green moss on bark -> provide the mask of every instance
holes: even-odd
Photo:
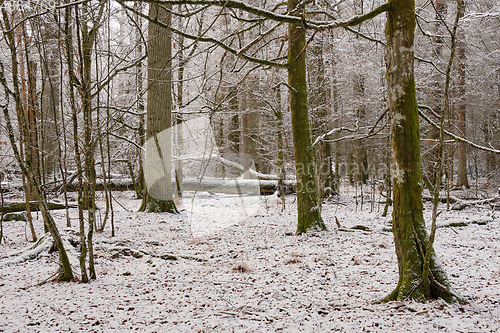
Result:
[[[148,196],[147,202],[145,210],[146,212],[151,213],[167,212],[169,213],[178,214],[179,212],[175,205],[175,204],[173,200],[159,200]]]
[[[302,24],[290,23],[288,30],[289,34],[288,69],[288,81],[290,88],[290,103],[295,159],[297,182],[297,196],[298,216],[297,235],[312,230],[326,230],[326,227],[321,217],[316,183],[314,171],[314,158],[308,114],[307,97],[306,68],[306,55],[305,48],[306,42],[305,29]],[[288,4],[288,8],[292,15],[299,16],[303,11],[303,4],[296,0],[289,0]]]
[[[417,102],[416,98],[413,63],[414,55],[413,47],[415,23],[414,0],[392,0],[388,16],[386,29],[387,49],[387,74],[388,96],[391,118],[393,173],[393,232],[399,270],[399,278],[397,286],[394,291],[387,296],[385,300],[404,300],[410,298],[422,302],[429,298],[435,298],[440,297],[446,300],[453,300],[445,289],[449,287],[445,273],[437,262],[433,248],[430,266],[432,275],[429,280],[422,280],[423,266],[423,259],[428,238],[423,215],[422,190],[422,178],[420,158],[420,134]],[[440,284],[446,288],[439,288]]]

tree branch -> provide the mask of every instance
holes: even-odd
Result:
[[[453,138],[455,141],[462,142],[474,148],[498,154],[500,154],[500,150],[492,148],[485,147],[472,142],[466,139],[452,133],[444,129],[444,133],[449,136]],[[420,110],[419,111],[419,115],[427,122],[432,126],[439,129],[440,128],[439,124],[437,124],[433,121],[426,115]],[[424,109],[432,111],[435,115],[435,112],[431,107],[423,105],[418,105],[419,109]]]
[[[321,21],[304,19],[300,17],[277,13],[268,10],[253,6],[237,0],[147,0],[144,2],[152,3],[177,5],[181,4],[204,5],[218,6],[228,8],[239,9],[258,16],[280,22],[300,24],[304,22],[306,28],[317,30],[327,30],[341,27],[356,26],[389,10],[391,6],[391,3],[386,3],[376,8],[371,12],[361,15],[356,15],[346,20]],[[123,1],[140,1],[138,0],[118,0],[123,5]]]
[[[209,37],[205,37],[193,35],[181,31],[155,19],[148,16],[138,11],[131,7],[126,5],[123,0],[117,0],[123,7],[131,11],[150,22],[154,23],[158,25],[163,28],[171,30],[174,33],[189,39],[204,42],[215,44],[230,53],[236,55],[238,55],[238,51],[234,49],[220,41],[214,38]],[[280,63],[268,60],[248,56],[244,54],[240,54],[239,56],[245,60],[267,66],[282,68],[287,68],[287,63]],[[178,1],[148,1],[154,3],[169,4],[190,3],[188,2]]]

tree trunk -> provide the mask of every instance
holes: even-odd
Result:
[[[95,192],[96,181],[95,154],[96,140],[94,137],[93,115],[92,100],[92,50],[95,39],[98,22],[94,22],[94,26],[90,28],[87,21],[82,23],[81,30],[82,41],[81,50],[81,58],[83,66],[81,66],[82,88],[82,101],[84,124],[84,172],[85,176],[84,185],[84,201],[87,208],[88,216],[88,229],[87,240],[89,267],[89,279],[96,279],[96,274],[94,265],[93,246],[92,240],[96,219],[96,209]]]
[[[334,59],[332,59],[331,62],[332,77],[331,86],[331,95],[333,111],[334,124],[334,128],[340,128],[342,125],[342,115],[339,109],[339,93],[337,87],[338,82],[336,76],[337,75],[335,66],[336,66]],[[340,149],[341,141],[337,141],[334,145],[333,150],[333,158],[334,170],[333,181],[332,194],[340,194],[340,181],[341,177],[340,162]],[[333,138],[338,139],[341,133],[335,132]]]
[[[229,110],[231,116],[228,130],[228,134],[227,138],[229,142],[229,151],[233,153],[239,153],[240,149],[240,137],[239,120],[238,109],[237,111],[238,103],[238,95],[235,88],[229,93],[231,94],[228,96]]]
[[[323,49],[324,43],[323,38],[318,37],[318,40],[314,41],[310,46],[312,59],[308,60],[309,94],[309,104],[311,108],[312,131],[314,137],[317,137],[330,130],[329,121],[329,113],[328,96],[330,95],[329,86],[326,81],[325,72],[325,67],[323,53]],[[321,141],[314,147],[318,187],[318,194],[320,198],[327,197],[333,193],[334,183],[334,178],[332,170],[332,160],[331,143],[326,141]]]
[[[382,215],[384,217],[388,215],[389,208],[392,204],[392,193],[391,170],[391,143],[390,136],[388,136],[385,144],[386,148],[385,151],[384,156],[386,163],[384,178],[384,185],[386,192],[386,201]]]
[[[29,41],[24,22],[19,29],[21,34],[18,38],[20,43],[18,47],[22,47],[24,41],[24,51],[19,52],[19,58],[18,63],[19,70],[21,101],[21,108],[17,109],[16,112],[23,112],[27,123],[27,133],[23,132],[21,124],[19,125],[20,129],[20,138],[22,143],[20,146],[20,154],[26,160],[30,160],[35,179],[40,179],[39,167],[38,142],[37,132],[36,128],[37,124],[36,99],[36,63],[30,61],[29,52]],[[32,240],[36,242],[37,238],[34,228],[33,220],[30,208],[28,204],[29,200],[35,200],[32,187],[26,180],[25,175],[22,175],[23,188],[25,193],[26,208],[30,230],[32,234]],[[25,69],[25,61],[28,67],[27,75]],[[21,116],[17,114],[19,120]],[[14,30],[13,35],[16,35]]]
[[[241,110],[240,109],[241,125],[241,152],[245,158],[253,161],[256,170],[260,172],[260,162],[258,144],[259,129],[260,115],[258,109],[258,102],[256,96],[255,96],[259,90],[257,78],[254,74],[250,74],[245,81],[245,88],[239,93],[240,97],[239,99]]]
[[[32,164],[33,175],[40,183],[41,179],[39,160],[39,150],[37,124],[37,109],[36,100],[37,102],[36,93],[36,63],[28,60],[28,54],[25,55],[28,61],[28,87],[27,112],[28,137],[25,139],[29,145],[29,150],[24,153],[30,155],[30,159]],[[30,230],[32,234],[33,241],[37,240],[36,231],[35,233],[30,206],[27,204],[27,210]],[[30,197],[30,200],[34,200],[32,186],[28,185],[27,187],[29,190],[26,194],[27,198]]]
[[[419,121],[414,78],[414,49],[415,5],[414,0],[391,0],[391,6],[387,15],[386,37],[388,101],[391,117],[393,176],[393,231],[399,270],[399,280],[396,288],[386,299],[391,300],[403,300],[409,298],[424,302],[428,297],[442,297],[448,299],[449,295],[444,293],[433,284],[422,283],[423,263],[424,250],[427,244],[427,233],[423,216],[422,191],[422,178],[420,160],[420,142]],[[433,278],[442,285],[448,286],[446,275],[438,263],[436,257],[433,252],[430,261],[430,268]]]
[[[78,194],[78,210],[79,222],[80,242],[81,246],[80,251],[79,261],[81,277],[81,282],[86,283],[88,282],[88,276],[86,268],[87,245],[85,231],[85,223],[83,210],[84,206],[83,199],[83,173],[82,162],[79,144],[77,109],[75,97],[76,76],[74,66],[73,33],[71,18],[71,7],[67,7],[65,10],[65,35],[66,57],[69,80],[69,96],[72,119],[73,138],[75,158],[78,177],[78,184],[77,188]]]
[[[275,114],[276,118],[276,129],[277,151],[278,182],[277,187],[278,195],[281,195],[282,211],[286,210],[285,209],[285,191],[284,184],[286,177],[286,171],[284,165],[285,150],[284,143],[284,136],[283,119],[281,97],[281,91],[279,83],[276,86],[276,110]]]
[[[466,138],[466,123],[465,82],[466,77],[465,68],[465,63],[466,59],[465,52],[465,37],[462,28],[462,32],[458,34],[457,43],[457,72],[458,76],[457,83],[457,91],[458,95],[457,106],[457,115],[458,119],[457,128],[461,137]],[[457,186],[462,187],[469,188],[467,173],[467,163],[466,144],[462,142],[458,143],[457,157],[458,161],[457,168]],[[463,18],[465,10],[464,5],[465,5],[464,0],[457,0],[462,2],[462,10],[460,14]]]
[[[144,110],[145,112],[143,85],[143,64],[141,60],[136,67],[136,91],[138,119],[137,143],[140,147],[144,147],[145,141],[145,121]],[[143,167],[142,152],[139,148],[137,152],[138,158],[138,174],[136,190],[136,197],[145,200],[145,192],[146,187],[144,177],[144,169]],[[136,13],[135,18],[137,25],[136,30],[137,58],[142,57],[143,53],[143,41],[141,36],[142,32],[142,19]],[[133,7],[142,12],[142,6],[141,2],[135,2]]]
[[[424,183],[431,193],[437,177],[441,177],[441,170],[438,171],[436,167],[437,163],[439,129],[433,126],[423,128],[424,138],[422,159]],[[443,22],[447,15],[447,7],[448,5],[446,0],[436,0],[435,6],[436,10],[435,16],[434,31],[435,36],[432,39],[435,45],[435,52],[438,62],[444,62],[443,58],[443,47],[445,44],[442,36],[445,34],[444,28],[445,22]],[[442,74],[435,70],[431,76],[429,87],[428,102],[436,114],[440,114],[442,109],[441,103],[443,99]],[[439,123],[439,119],[431,115],[434,121]]]
[[[41,23],[41,36],[44,41],[42,48],[42,55],[43,59],[42,66],[42,78],[43,78],[41,102],[41,111],[44,121],[41,129],[43,136],[43,149],[44,153],[43,166],[44,176],[48,175],[57,169],[58,156],[60,156],[58,141],[59,140],[57,128],[59,99],[60,95],[59,90],[59,67],[57,54],[58,50],[58,39],[57,32],[52,21]]]
[[[184,57],[184,36],[178,36],[178,43],[179,49],[178,53],[177,92],[177,108],[178,112],[175,118],[176,129],[175,134],[176,149],[175,154],[180,157],[182,153],[183,136],[182,138],[182,129],[183,117],[181,111],[183,107],[184,75],[185,66],[187,61]],[[183,192],[182,184],[184,176],[183,173],[183,164],[181,159],[178,159],[175,163],[175,189],[176,197],[182,198],[182,190]],[[179,30],[183,28],[183,20],[179,16],[178,21]],[[181,5],[179,5],[179,10],[181,10]]]
[[[308,116],[307,97],[306,68],[306,54],[305,50],[306,42],[306,29],[302,24],[290,23],[288,27],[289,48],[288,53],[288,82],[289,86],[291,117],[293,137],[297,183],[297,200],[298,216],[297,235],[312,230],[326,230],[326,227],[322,219],[320,211],[317,189],[314,172],[314,154],[313,150]],[[292,15],[297,16],[303,15],[304,9],[304,3],[297,0],[288,0],[288,10]]]
[[[362,184],[367,184],[369,176],[368,171],[368,160],[367,151],[364,140],[356,140],[352,145],[356,147],[355,150],[355,171],[356,169],[355,180]],[[365,76],[361,73],[356,73],[354,81],[354,95],[357,101],[356,122],[361,126],[365,126],[366,111],[365,100],[366,99],[365,92]]]
[[[171,134],[172,86],[172,54],[171,31],[149,22],[148,31],[148,84],[146,132],[145,175],[147,186],[147,203],[145,209],[149,212],[165,212],[178,213],[173,200],[171,180]],[[168,11],[157,4],[150,4],[149,15],[168,25],[171,25],[171,16]]]

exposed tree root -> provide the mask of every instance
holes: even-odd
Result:
[[[145,211],[149,213],[155,213],[166,212],[174,214],[179,214],[179,212],[175,205],[174,201],[172,200],[160,200],[152,198],[148,196]]]
[[[450,302],[458,301],[462,304],[467,304],[468,302],[460,296],[450,290],[450,288],[445,286],[435,279],[432,269],[430,269],[429,276],[430,281],[432,286],[433,286],[442,293],[446,294],[451,297],[443,297],[438,291],[438,296],[444,299],[445,301]],[[422,244],[415,230],[414,226],[412,226],[414,237],[416,241],[422,260],[425,256]],[[421,286],[422,281],[418,281],[420,282],[415,286],[415,290],[420,284]],[[411,298],[411,294],[407,296]]]

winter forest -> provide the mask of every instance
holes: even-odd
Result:
[[[284,0],[0,0],[0,332],[498,332],[500,328],[500,52],[500,4],[493,0]]]

